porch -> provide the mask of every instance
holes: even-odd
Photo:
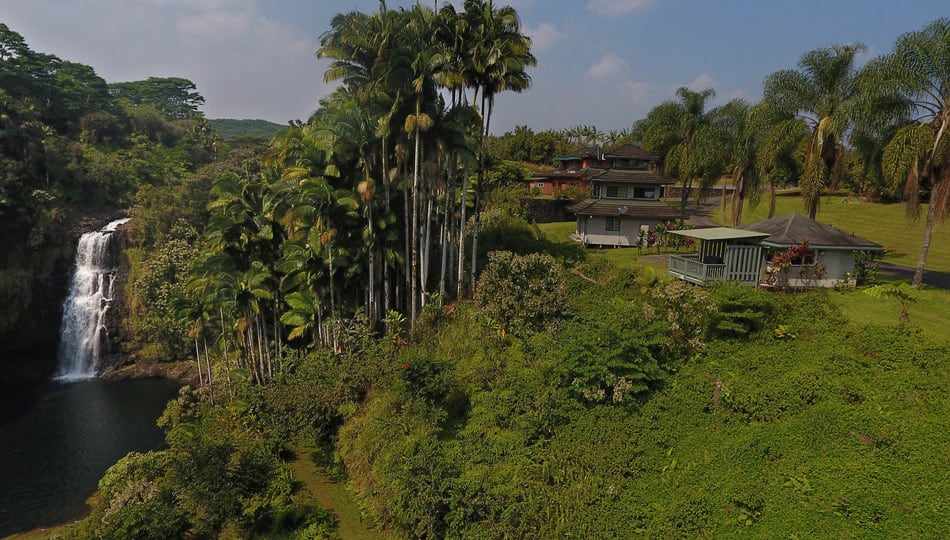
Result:
[[[726,273],[726,264],[708,264],[701,262],[700,257],[697,253],[692,255],[671,255],[669,258],[669,271],[671,275],[680,279],[700,285],[713,281],[721,281]]]
[[[758,241],[769,235],[736,229],[717,227],[716,228],[673,231],[669,232],[698,240],[699,248],[697,254],[685,255],[671,255],[669,259],[669,273],[674,277],[699,285],[719,281],[732,281],[755,286],[761,278],[764,265],[764,248]]]

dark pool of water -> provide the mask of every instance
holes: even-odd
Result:
[[[163,433],[156,423],[167,402],[177,394],[178,384],[164,379],[143,379],[114,382],[92,381],[47,384],[39,386],[0,385],[0,537],[28,529],[65,522],[79,518],[86,509],[85,501],[96,489],[99,480],[108,467],[130,451],[146,451],[159,448],[163,445]]]

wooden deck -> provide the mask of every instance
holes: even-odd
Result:
[[[730,245],[723,251],[723,256],[712,259],[708,257],[701,258],[700,254],[690,255],[671,255],[669,259],[669,271],[672,276],[700,285],[718,281],[736,281],[744,284],[755,285],[759,282],[764,264],[762,257],[762,247],[755,245]]]

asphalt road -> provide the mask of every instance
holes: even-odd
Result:
[[[929,270],[925,270],[923,277],[923,283],[930,286],[946,289],[950,289],[950,273],[946,272],[940,272]],[[879,263],[879,269],[881,273],[895,276],[906,279],[909,283],[912,279],[916,269],[887,263]]]

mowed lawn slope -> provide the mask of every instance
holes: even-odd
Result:
[[[888,204],[863,202],[853,197],[839,196],[824,196],[816,219],[880,244],[887,250],[884,262],[910,267],[916,266],[922,241],[927,205],[922,205],[920,219],[915,221],[908,217],[906,206],[900,203]],[[935,227],[926,263],[926,270],[950,272],[950,222]],[[549,239],[555,241],[569,241],[568,236],[575,230],[576,224],[572,222],[541,224],[540,228]],[[776,216],[794,212],[805,215],[805,211],[800,197],[796,195],[780,195],[777,199]],[[624,249],[593,250],[599,255],[623,266],[631,266],[636,257],[636,250]],[[768,218],[768,200],[764,197],[754,209],[747,204],[743,214],[742,224],[746,224]],[[711,216],[716,222],[724,224],[724,219],[717,206]]]

